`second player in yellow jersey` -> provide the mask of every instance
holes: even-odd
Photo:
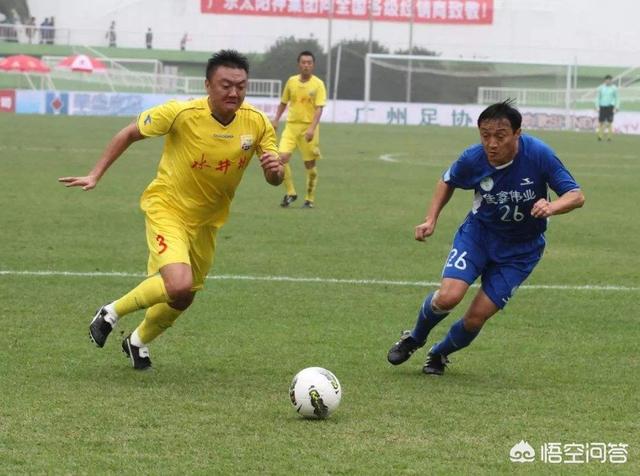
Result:
[[[303,51],[298,56],[298,64],[299,74],[290,77],[285,86],[273,123],[276,129],[281,117],[288,105],[289,108],[285,129],[282,134],[279,146],[279,154],[284,166],[284,181],[286,189],[286,193],[281,203],[281,207],[287,207],[296,200],[297,196],[289,163],[293,151],[298,147],[304,161],[306,173],[306,188],[304,208],[313,208],[318,177],[316,162],[321,156],[319,144],[320,138],[320,131],[319,124],[323,109],[326,103],[326,92],[324,84],[321,79],[313,75],[315,64],[314,55],[308,51]]]

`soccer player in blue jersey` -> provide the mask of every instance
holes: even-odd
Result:
[[[461,302],[473,282],[481,276],[481,286],[463,317],[453,324],[445,338],[430,349],[423,369],[424,374],[443,375],[450,354],[466,347],[476,338],[486,321],[505,306],[515,291],[530,274],[542,256],[545,245],[544,234],[549,216],[567,213],[583,205],[585,199],[580,187],[549,146],[538,139],[521,133],[521,115],[509,101],[491,105],[480,114],[477,122],[482,143],[470,147],[449,167],[438,182],[425,219],[415,230],[415,240],[423,241],[434,233],[439,215],[457,188],[475,191],[472,209],[458,230],[443,269],[440,287],[426,297],[418,313],[416,325],[412,331],[405,331],[388,352],[388,361],[395,366],[403,363],[426,342],[429,332]],[[548,187],[558,195],[555,200],[549,199]]]

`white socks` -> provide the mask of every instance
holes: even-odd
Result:
[[[106,321],[113,327],[111,328],[115,327],[118,321],[119,317],[116,312],[114,308],[114,302],[112,302],[103,307],[107,312],[107,313],[104,317],[105,321]]]
[[[130,340],[132,346],[139,347],[139,348],[146,347],[144,343],[141,340],[138,333],[137,328],[131,335]]]

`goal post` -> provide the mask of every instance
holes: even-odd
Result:
[[[577,66],[569,63],[548,63],[502,60],[470,59],[436,56],[370,53],[365,56],[364,89],[364,120],[367,120],[367,111],[371,102],[385,101],[460,105],[465,104],[486,105],[508,99],[514,99],[518,107],[542,107],[564,110],[568,117],[580,96],[586,98],[591,104],[595,87],[584,90],[577,89]]]

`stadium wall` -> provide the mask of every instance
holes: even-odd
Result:
[[[187,100],[190,96],[181,96],[157,94],[57,91],[11,90],[0,90],[0,113],[100,116],[135,116],[146,109],[171,99]],[[329,102],[324,112],[322,122],[392,124],[396,125],[474,127],[478,116],[485,106],[477,105],[455,105],[382,102],[371,102],[338,100]],[[595,130],[597,123],[596,111],[579,110],[569,114],[563,109],[543,108],[521,108],[524,129],[553,130],[566,130],[567,119],[571,124],[570,130],[590,132]],[[614,127],[616,133],[627,134],[640,134],[640,113],[622,112],[616,115]],[[250,103],[273,116],[279,102],[278,98],[256,98],[246,98]]]
[[[430,5],[471,4],[492,6],[490,22],[414,23],[412,44],[434,50],[446,56],[459,56],[467,58],[501,58],[512,60],[576,62],[580,64],[615,65],[638,64],[640,60],[637,47],[640,42],[640,29],[636,26],[640,14],[640,3],[636,0],[617,0],[608,4],[602,0],[456,0],[420,0],[422,5]],[[25,0],[38,23],[45,17],[54,16],[56,27],[61,29],[55,41],[98,46],[107,46],[106,32],[112,20],[117,22],[118,46],[143,48],[146,28],[152,27],[154,48],[177,49],[184,32],[189,34],[188,50],[209,51],[230,47],[246,52],[264,52],[279,37],[317,38],[324,46],[329,40],[328,20],[310,17],[277,16],[272,13],[245,15],[204,12],[213,10],[212,5],[233,5],[238,12],[244,4],[256,9],[258,0],[150,0],[128,1],[100,0]],[[373,21],[371,30],[372,38],[393,52],[409,47],[410,21]],[[368,40],[370,31],[369,20],[362,18],[358,20],[337,19],[332,22],[331,33],[332,45],[344,39]],[[315,1],[289,0],[260,0],[273,10],[277,5],[304,5]],[[361,5],[363,0],[334,0],[335,7]],[[391,0],[382,4],[401,6],[400,0]],[[65,34],[65,29],[72,29],[73,33]]]

